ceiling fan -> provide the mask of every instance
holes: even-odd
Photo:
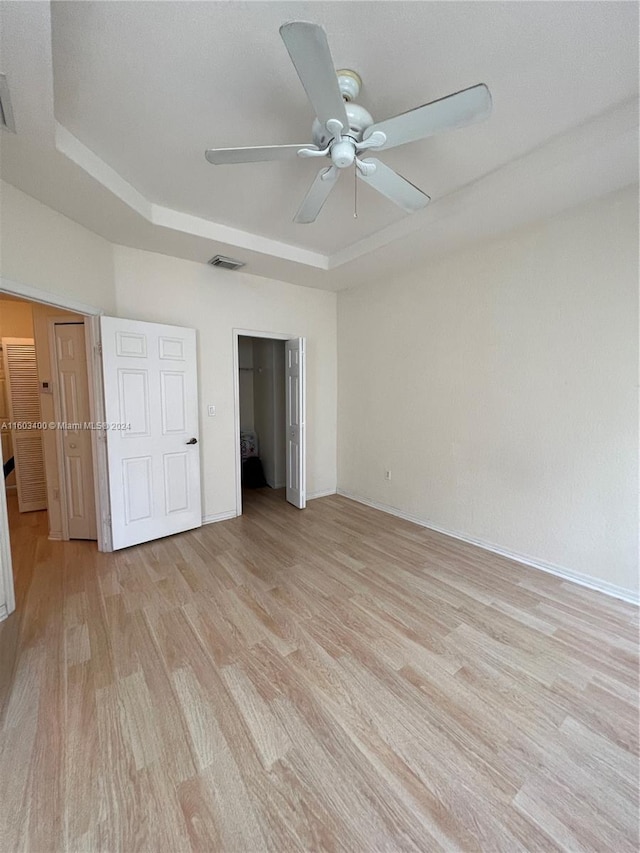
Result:
[[[349,69],[335,71],[325,31],[321,26],[309,22],[293,21],[282,25],[279,31],[316,115],[312,128],[313,144],[296,144],[235,148],[209,149],[205,152],[206,160],[215,165],[281,160],[296,158],[330,158],[331,165],[320,170],[293,220],[298,223],[311,223],[315,220],[339,177],[341,171],[355,165],[357,176],[408,213],[412,213],[426,206],[430,197],[376,158],[360,158],[360,153],[381,151],[464,126],[488,117],[491,111],[491,95],[486,85],[480,84],[377,123],[366,109],[352,101],[359,95],[361,80],[357,73]]]

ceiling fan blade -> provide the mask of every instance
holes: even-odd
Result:
[[[480,84],[432,102],[373,125],[364,134],[364,140],[368,139],[375,131],[382,131],[388,139],[377,150],[387,149],[431,136],[441,132],[458,128],[487,118],[491,114],[492,101],[489,89],[485,84]]]
[[[324,127],[331,118],[340,121],[346,132],[349,124],[334,65],[324,29],[320,26],[312,23],[297,21],[293,21],[280,26],[280,33],[296,70],[317,117]]]
[[[307,194],[296,214],[294,222],[301,224],[308,224],[315,221],[339,176],[339,171],[334,165],[327,169],[323,169],[318,173]]]
[[[205,151],[206,160],[214,165],[274,161],[296,158],[299,150],[304,148],[318,150],[316,145],[305,143],[299,144],[234,148],[210,149]]]
[[[390,200],[407,212],[411,213],[421,209],[429,203],[430,197],[424,193],[407,180],[380,161],[374,158],[362,160],[366,164],[373,164],[376,168],[372,174],[365,175],[358,171],[358,176],[364,181]]]

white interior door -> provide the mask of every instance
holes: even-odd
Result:
[[[5,380],[7,385],[10,421],[28,425],[38,425],[41,421],[39,386],[34,339],[2,338]],[[19,512],[26,512],[47,509],[46,483],[42,435],[40,428],[26,426],[21,429],[14,429],[12,433],[12,442],[15,465]]]
[[[97,538],[91,435],[88,429],[77,427],[91,420],[84,326],[83,322],[55,324],[54,333],[60,422],[67,425],[60,430],[60,442],[62,453],[62,469],[68,535],[70,539],[84,539],[93,540]]]
[[[202,526],[198,422],[196,330],[180,327],[107,317],[101,317],[102,348],[106,421],[110,427],[107,431],[107,446],[112,543],[114,550]]]
[[[285,342],[286,411],[286,500],[301,509],[306,508],[306,446],[305,423],[305,338],[296,338]]]

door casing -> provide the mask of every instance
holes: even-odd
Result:
[[[239,440],[240,430],[240,394],[239,371],[239,337],[246,337],[262,338],[285,341],[297,338],[302,336],[292,333],[283,333],[233,328],[232,335],[234,398],[234,435],[236,436],[235,465],[236,489],[236,516],[242,515],[242,474],[240,444]]]
[[[285,343],[285,390],[286,403],[285,426],[287,435],[285,439],[286,449],[286,498],[288,502],[300,509],[306,508],[306,467],[305,463],[306,453],[306,361],[305,338],[296,338]],[[297,474],[294,478],[294,468]]]

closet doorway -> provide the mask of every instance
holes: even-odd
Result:
[[[234,343],[237,515],[242,515],[243,493],[248,496],[255,489],[271,489],[285,500],[302,510],[306,505],[305,410],[305,354],[304,339],[285,335],[239,330],[234,330]]]

